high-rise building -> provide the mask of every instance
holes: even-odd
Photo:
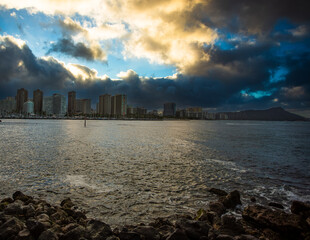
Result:
[[[163,116],[167,116],[174,117],[176,113],[176,104],[171,102],[169,103],[165,103],[164,105],[164,109]]]
[[[40,90],[38,89],[33,92],[33,96],[34,112],[36,114],[40,114],[42,113],[43,105],[43,92]]]
[[[76,112],[76,92],[74,91],[72,91],[68,93],[68,114],[71,116],[75,114]]]
[[[14,97],[7,97],[6,99],[0,100],[0,114],[3,115],[9,114],[14,112],[16,109],[16,101]]]
[[[16,110],[18,113],[22,113],[23,111],[23,105],[28,99],[28,91],[26,89],[22,88],[17,90],[16,101]]]
[[[90,114],[91,112],[91,99],[76,99],[76,113],[79,114]]]
[[[119,95],[115,95],[114,99],[115,103],[114,102],[115,108],[115,116],[118,117],[122,117],[126,116],[127,110],[127,96],[123,94],[117,94]]]
[[[29,100],[27,101],[23,104],[23,113],[25,114],[29,114],[27,115],[32,114],[34,113],[34,105],[33,101]]]
[[[44,113],[48,116],[53,114],[53,96],[47,96],[49,97],[44,97],[43,100],[43,109],[42,109]]]
[[[115,117],[116,115],[116,96],[111,96],[111,116]]]
[[[100,96],[99,97],[99,113],[101,116],[105,116],[107,117],[111,116],[111,95],[107,94],[105,94]]]
[[[65,115],[66,111],[66,100],[65,96],[64,96],[60,94],[53,94],[53,114],[60,116],[61,116]]]

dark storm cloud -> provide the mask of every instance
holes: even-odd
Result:
[[[296,24],[309,23],[310,19],[309,17],[310,1],[300,0],[291,1],[291,0],[235,0],[234,1],[228,0],[212,0],[205,4],[198,4],[193,12],[193,16],[200,19],[210,26],[216,27],[221,29],[226,27],[230,32],[258,33],[263,35],[271,31],[279,19],[286,19]]]
[[[105,52],[101,49],[101,47],[97,45],[93,45],[87,46],[83,43],[82,42],[74,43],[74,41],[69,37],[65,38],[63,38],[59,39],[56,43],[52,43],[50,48],[47,53],[48,55],[52,52],[57,52],[72,56],[73,57],[85,59],[89,61],[96,61],[94,60],[104,61],[106,60],[106,56]]]
[[[309,106],[309,79],[310,59],[309,54],[304,54],[298,59],[292,56],[280,61],[286,63],[291,70],[284,80],[274,83],[269,82],[270,70],[277,69],[280,63],[270,55],[270,45],[240,45],[239,48],[227,51],[216,48],[205,50],[210,53],[212,61],[201,63],[200,67],[205,71],[201,76],[179,74],[173,77],[157,78],[145,78],[140,76],[132,70],[120,74],[121,80],[111,80],[110,78],[97,76],[97,72],[83,65],[71,64],[77,71],[72,70],[52,57],[36,58],[26,44],[22,45],[13,37],[1,37],[0,46],[0,97],[15,96],[17,89],[23,87],[31,91],[38,88],[43,90],[46,96],[56,91],[67,95],[67,91],[76,90],[78,98],[91,98],[93,105],[97,102],[99,95],[107,93],[111,95],[121,93],[127,94],[129,104],[135,106],[143,106],[149,108],[161,108],[164,102],[171,101],[176,102],[179,107],[197,106],[208,107],[216,107],[220,109],[228,108],[234,110],[248,108],[265,108],[271,106],[279,106],[280,102],[286,103],[286,107]],[[243,94],[239,91],[246,89],[249,93],[257,91],[271,91],[272,95],[259,98]]]

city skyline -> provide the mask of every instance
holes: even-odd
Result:
[[[90,99],[94,104],[100,94],[107,93],[113,95],[120,93],[126,94],[132,105],[141,105],[150,109],[160,109],[165,102],[175,102],[181,107],[199,106],[214,111],[235,111],[249,109],[266,109],[272,107],[283,107],[304,116],[310,117],[310,84],[309,80],[310,50],[310,23],[308,11],[310,4],[306,1],[298,0],[293,3],[289,0],[261,1],[247,1],[237,0],[230,3],[223,0],[197,1],[119,1],[117,5],[105,0],[52,1],[46,0],[21,2],[0,0],[0,100],[14,95],[16,90],[23,87],[33,91],[39,88],[48,95],[54,93],[65,94],[71,91],[79,92],[81,99]]]

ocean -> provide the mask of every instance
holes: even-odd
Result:
[[[310,201],[310,122],[223,121],[149,121],[95,120],[87,121],[87,127],[84,127],[84,121],[78,120],[17,120],[5,119],[0,125],[0,192],[1,198],[12,195],[13,191],[20,190],[27,194],[43,198],[58,205],[62,199],[69,197],[82,209],[86,211],[88,217],[95,217],[113,225],[128,224],[140,222],[149,222],[160,216],[166,217],[171,215],[193,213],[217,197],[207,191],[212,187],[223,189],[228,192],[236,189],[240,191],[243,205],[249,203],[252,196],[256,198],[258,203],[266,204],[271,201],[282,203],[288,209],[292,200]]]

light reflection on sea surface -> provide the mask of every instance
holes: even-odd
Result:
[[[46,198],[56,204],[66,197],[71,197],[79,206],[88,211],[88,216],[98,217],[110,224],[127,224],[135,222],[148,222],[157,217],[193,212],[215,198],[206,190],[210,187],[218,187],[228,191],[239,189],[242,193],[243,201],[248,201],[248,196],[255,196],[261,202],[272,200],[281,202],[288,205],[290,199],[310,200],[310,124],[303,122],[208,121],[88,121],[86,129],[83,125],[83,121],[57,120],[5,120],[0,125],[0,142],[1,156],[0,175],[1,193],[3,197],[10,195],[16,190],[21,190],[29,194]]]

